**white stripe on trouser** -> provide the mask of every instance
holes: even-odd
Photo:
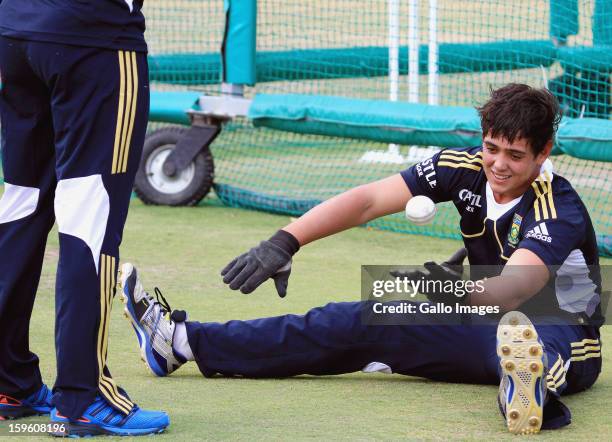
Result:
[[[99,269],[99,257],[106,230],[110,208],[109,198],[100,175],[91,175],[91,176],[59,180],[57,184],[55,199],[55,213],[60,233],[72,235],[84,241],[91,251],[94,264],[98,273]]]
[[[37,188],[15,185],[5,182],[4,185],[4,192],[0,201],[0,224],[15,221],[26,217],[35,212],[38,203],[40,190]]]

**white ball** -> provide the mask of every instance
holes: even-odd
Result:
[[[435,216],[437,208],[434,202],[429,197],[422,195],[418,195],[410,199],[407,204],[405,210],[405,215],[408,220],[417,225],[425,225],[431,222]]]

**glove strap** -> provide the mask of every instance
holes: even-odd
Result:
[[[297,239],[290,233],[281,229],[276,232],[272,237],[268,240],[273,243],[279,247],[284,251],[292,256],[300,249],[300,245]]]

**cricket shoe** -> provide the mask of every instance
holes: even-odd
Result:
[[[128,415],[118,411],[110,405],[99,395],[94,402],[88,407],[79,419],[70,419],[60,414],[55,407],[51,412],[51,435],[62,437],[87,437],[101,435],[130,436],[161,433],[169,426],[169,417],[164,411],[157,411],[143,410],[135,406]]]
[[[130,321],[137,335],[142,358],[154,375],[162,377],[171,373],[180,367],[187,360],[174,351],[172,344],[176,326],[176,322],[184,322],[186,318],[186,313],[182,311],[175,311],[171,313],[171,308],[159,289],[155,288],[156,298],[145,292],[139,279],[136,268],[131,263],[124,263],[121,268],[122,298],[125,305],[125,315]]]
[[[0,394],[0,421],[4,420],[15,419],[30,416],[48,414],[53,407],[51,404],[52,393],[44,383],[39,390],[28,397],[20,400],[4,394]]]
[[[539,432],[542,425],[546,386],[545,378],[547,368],[546,357],[542,343],[533,324],[522,312],[512,311],[505,314],[500,320],[497,331],[497,353],[500,359],[502,377],[500,383],[498,399],[500,409],[505,417],[508,429],[512,434],[534,434]]]

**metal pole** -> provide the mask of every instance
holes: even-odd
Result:
[[[439,100],[439,83],[438,60],[437,22],[437,0],[429,0],[429,33],[428,56],[428,104],[433,105],[437,105]]]
[[[389,76],[390,86],[389,97],[390,101],[397,101],[399,93],[399,52],[400,24],[399,20],[400,4],[399,0],[389,0],[388,4],[389,14]],[[391,155],[399,155],[399,146],[395,144],[389,144],[388,148]]]
[[[389,97],[390,101],[397,101],[399,90],[399,0],[389,0],[388,4],[389,20],[388,24],[389,26],[389,58],[388,62],[389,66],[389,76],[390,88]]]
[[[418,28],[419,24],[418,15],[418,0],[409,0],[409,30],[408,37],[409,59],[408,63],[409,101],[415,103],[419,101],[419,37]]]

